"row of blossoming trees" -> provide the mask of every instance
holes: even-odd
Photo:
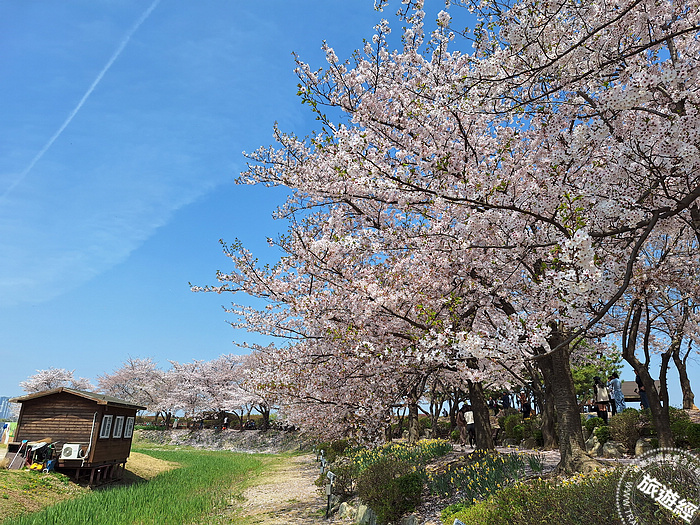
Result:
[[[288,223],[288,232],[272,242],[284,253],[277,266],[262,266],[239,242],[224,247],[235,269],[218,275],[219,285],[194,289],[238,293],[268,301],[264,308],[233,305],[240,327],[281,338],[281,344],[254,348],[260,363],[254,378],[259,388],[283,399],[294,422],[327,432],[379,435],[395,405],[406,403],[415,410],[418,398],[437,377],[444,384],[464,384],[475,408],[479,446],[492,446],[483,389],[539,378],[548,433],[556,426],[564,471],[587,467],[570,366],[592,349],[605,354],[612,337],[645,385],[661,445],[672,445],[664,378],[671,359],[678,365],[687,402],[693,403],[684,362],[697,337],[700,164],[700,4],[673,0],[462,0],[439,14],[435,31],[426,31],[422,1],[402,1],[403,32],[393,47],[387,21],[378,25],[375,37],[344,62],[325,44],[328,66],[317,71],[298,59],[299,95],[317,116],[320,131],[304,139],[275,129],[277,146],[253,152],[241,183],[288,187],[289,197],[277,216]],[[453,29],[450,12],[467,7],[478,22],[471,32]],[[649,365],[654,352],[662,354],[662,389],[655,389]]]
[[[25,391],[30,393],[62,387],[105,393],[145,407],[147,412],[153,413],[156,421],[161,417],[166,425],[170,425],[173,414],[183,414],[187,420],[197,420],[207,418],[222,419],[226,413],[235,415],[241,428],[245,419],[254,411],[262,415],[263,429],[268,427],[272,402],[252,390],[247,379],[250,374],[250,368],[258,366],[254,356],[239,356],[228,354],[209,361],[193,361],[188,363],[170,362],[170,368],[163,370],[151,359],[129,358],[118,368],[97,378],[97,387],[85,378],[75,378],[73,371],[59,368],[51,368],[39,371],[19,384]]]

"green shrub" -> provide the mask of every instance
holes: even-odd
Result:
[[[603,425],[595,428],[593,432],[599,443],[603,444],[610,440],[611,433],[609,425]]]
[[[688,427],[687,433],[688,447],[695,449],[700,449],[700,423],[691,423]]]
[[[634,409],[626,409],[621,413],[619,413],[609,419],[610,436],[613,440],[621,443],[627,447],[628,452],[633,452],[637,441],[641,437],[640,412]]]
[[[507,438],[522,440],[522,417],[518,414],[512,414],[505,417],[502,427],[505,433]],[[519,432],[520,438],[518,439],[514,432],[514,428],[519,425],[521,428]]]
[[[414,471],[408,462],[387,457],[373,464],[363,471],[357,482],[357,492],[360,499],[364,502],[375,512],[380,523],[385,524],[398,521],[405,514],[414,510],[419,503],[423,485],[422,477],[418,472]]]
[[[676,447],[688,447],[692,449],[700,448],[700,424],[694,423],[689,419],[679,419],[670,424]]]
[[[604,420],[602,418],[598,417],[592,417],[594,418],[589,418],[585,420],[584,425],[585,427],[589,433],[593,433],[593,432],[595,428],[605,424]]]
[[[331,470],[336,477],[335,477],[332,488],[334,494],[344,500],[349,498],[355,493],[355,481],[353,473],[353,467],[352,463],[348,458],[344,458],[343,461],[339,461],[332,465]],[[316,485],[323,486],[326,482],[326,476],[324,475],[318,479]]]
[[[437,432],[434,436],[435,438],[446,437],[451,437],[451,425],[449,421],[439,420],[437,428]]]
[[[518,442],[522,441],[524,437],[524,430],[525,428],[523,424],[520,424],[513,426],[511,431],[512,435],[512,438],[516,440]]]
[[[458,442],[460,441],[460,434],[458,429],[455,429],[451,431],[450,436],[451,441]]]
[[[316,445],[316,450],[323,450],[326,458],[327,462],[332,463],[336,461],[337,457],[343,455],[350,447],[350,442],[346,439],[342,439],[329,442],[321,442]]]
[[[544,446],[544,439],[543,434],[541,429],[538,428],[533,431],[532,437],[536,440],[537,446],[541,447]]]

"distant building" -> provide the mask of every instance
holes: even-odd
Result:
[[[12,415],[10,410],[9,397],[0,397],[0,419],[10,419]]]

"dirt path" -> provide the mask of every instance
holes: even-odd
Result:
[[[294,524],[303,525],[317,525],[330,522],[325,520],[326,499],[314,483],[320,473],[312,455],[281,458],[263,476],[260,483],[253,486],[244,491],[243,496],[244,500],[238,509],[238,514],[245,523],[272,525]]]

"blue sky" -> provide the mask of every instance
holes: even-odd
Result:
[[[224,353],[240,351],[231,341],[260,341],[255,335],[233,331],[221,306],[229,304],[232,297],[191,293],[188,284],[213,284],[216,270],[229,268],[218,241],[240,238],[259,258],[274,260],[277,255],[264,241],[284,227],[270,216],[284,198],[284,191],[234,185],[234,179],[246,165],[242,153],[272,143],[272,126],[276,120],[282,129],[304,135],[314,128],[314,118],[298,99],[292,51],[317,68],[325,64],[321,45],[324,38],[342,59],[373,35],[373,26],[383,17],[391,18],[395,6],[376,13],[372,0],[158,1],[126,0],[0,1],[0,286],[0,395],[22,395],[18,383],[39,369],[59,366],[91,380],[118,367],[128,357],[152,357],[165,368],[169,360],[212,359]],[[672,403],[681,399],[671,370]],[[430,6],[437,11],[445,5],[440,1]]]
[[[323,66],[322,40],[326,40],[344,57],[373,34],[373,27],[383,15],[374,10],[372,1],[288,1],[240,2],[216,0],[143,2],[69,1],[0,1],[0,286],[0,395],[21,395],[18,383],[41,368],[60,367],[92,379],[119,366],[127,356],[151,357],[167,368],[167,360],[212,359],[223,353],[239,351],[231,341],[256,340],[248,333],[237,334],[227,323],[221,306],[229,304],[231,297],[191,293],[187,283],[213,284],[216,270],[229,268],[218,241],[239,239],[263,258],[276,256],[264,241],[284,226],[271,220],[272,211],[283,201],[283,191],[234,185],[233,180],[246,165],[242,153],[272,143],[272,124],[305,135],[316,122],[296,96],[293,50],[315,66]]]

